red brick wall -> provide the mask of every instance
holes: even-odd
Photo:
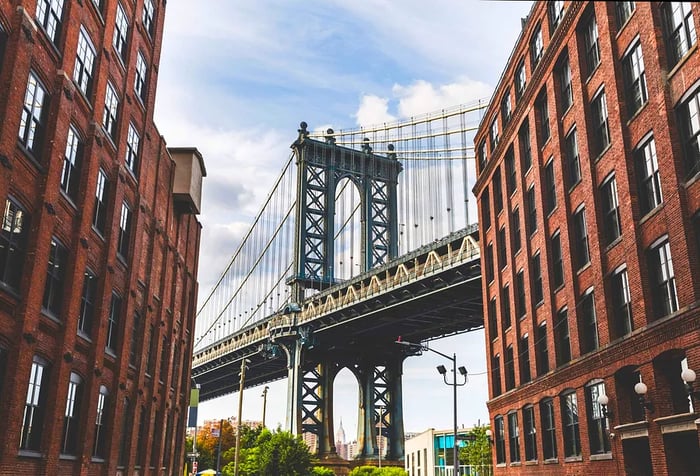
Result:
[[[519,352],[515,352],[516,388],[499,396],[492,395],[488,404],[491,418],[502,414],[506,421],[506,440],[508,444],[507,412],[519,411],[521,465],[506,464],[508,474],[620,474],[625,462],[619,437],[612,441],[612,459],[593,461],[590,456],[584,386],[593,379],[604,379],[612,413],[611,426],[627,423],[615,411],[624,405],[615,388],[615,373],[626,365],[638,369],[649,388],[649,398],[659,402],[654,418],[673,414],[668,390],[654,379],[659,369],[651,362],[667,350],[683,351],[692,369],[700,367],[700,336],[697,332],[700,318],[700,261],[691,219],[700,209],[700,178],[686,181],[680,133],[675,108],[683,95],[693,90],[700,75],[700,59],[694,46],[680,63],[669,71],[660,8],[656,3],[636,2],[636,10],[620,30],[617,25],[614,2],[566,2],[566,14],[555,32],[550,32],[546,3],[536,1],[475,138],[476,145],[488,140],[490,124],[497,116],[501,133],[498,147],[488,150],[488,160],[473,189],[479,200],[487,186],[493,202],[492,174],[499,164],[505,181],[504,155],[511,143],[516,155],[517,188],[498,216],[490,202],[492,226],[480,231],[480,242],[497,244],[496,233],[503,226],[511,234],[510,211],[520,208],[523,247],[514,254],[508,239],[508,263],[483,290],[485,303],[496,296],[499,336],[485,335],[490,355],[501,354],[501,385],[505,392],[504,357],[507,346],[517,349],[520,337],[529,334],[531,383],[519,381]],[[647,264],[647,249],[663,234],[669,237],[680,311],[654,322],[651,300],[652,273]],[[557,427],[558,464],[543,464],[539,408],[535,407],[539,463],[525,463],[522,407],[554,396]],[[641,218],[632,151],[651,130],[654,134],[665,203]],[[649,101],[632,117],[628,117],[621,57],[636,37],[641,42]],[[618,340],[612,329],[612,293],[606,284],[611,273],[622,264],[628,266],[634,333]],[[577,390],[582,448],[582,461],[564,462],[559,395],[566,389]],[[612,171],[616,176],[622,235],[608,246],[603,239],[600,186]],[[581,355],[577,304],[583,292],[593,287],[599,342],[598,350]],[[611,145],[595,158],[588,149],[592,130],[590,102],[601,87],[605,89]],[[512,326],[505,331],[501,323],[503,308],[499,289],[510,283],[511,301],[516,291],[515,276],[523,268],[526,278],[526,315],[520,320],[515,315],[515,302],[511,302]],[[579,271],[573,264],[572,215],[581,205],[585,206],[590,262]],[[553,332],[555,313],[564,306],[568,308],[572,361],[557,370]],[[592,12],[597,20],[601,63],[587,79],[581,27]],[[564,180],[565,137],[575,124],[577,131],[582,181],[570,190]],[[553,72],[557,61],[567,50],[572,74],[573,104],[567,112],[561,111],[558,84]],[[557,230],[561,231],[565,284],[557,290],[550,285],[551,235]],[[669,474],[659,423],[650,423],[649,432],[654,474]],[[538,141],[535,98],[545,87],[547,92],[551,137],[543,144]],[[557,206],[548,216],[544,212],[543,166],[554,157]],[[537,377],[535,329],[546,321],[550,373]],[[531,256],[541,251],[545,302],[538,306],[531,302]],[[517,133],[525,119],[529,120],[533,168],[522,171]],[[526,232],[525,190],[533,183],[536,191],[537,229],[530,237]],[[543,32],[544,55],[533,72],[528,50],[530,38],[539,21]],[[522,56],[526,57],[527,89],[515,106],[514,73]],[[510,122],[504,128],[499,108],[505,90],[509,88],[514,110]],[[692,10],[696,32],[700,27],[700,7],[693,3]]]
[[[65,2],[61,30],[55,47],[35,20],[36,0],[0,3],[0,24],[9,37],[0,72],[0,154],[7,157],[8,166],[0,165],[0,201],[12,195],[32,217],[19,294],[0,287],[0,343],[8,352],[7,370],[2,385],[0,448],[0,474],[116,474],[121,435],[123,398],[128,397],[137,409],[127,435],[128,473],[141,464],[140,474],[160,474],[161,465],[179,475],[184,449],[175,441],[184,438],[183,422],[186,414],[197,281],[200,224],[194,215],[180,214],[173,209],[172,186],[175,165],[152,119],[166,1],[155,0],[155,31],[151,40],[141,24],[143,0],[120,2],[129,17],[128,52],[125,68],[112,46],[117,0],[103,0],[104,10],[99,14],[91,0]],[[35,354],[49,361],[48,397],[43,424],[41,457],[17,456],[31,362]],[[17,142],[20,117],[30,69],[40,78],[50,97],[47,112],[47,131],[41,152],[32,158]],[[62,306],[57,320],[41,312],[50,241],[54,235],[69,249]],[[69,373],[77,372],[83,380],[78,454],[71,460],[60,456]],[[78,194],[74,202],[59,190],[68,127],[72,123],[79,131],[84,147]],[[87,29],[96,51],[91,94],[86,98],[72,81],[80,25]],[[89,267],[98,277],[98,296],[91,339],[76,335],[85,267]],[[110,392],[105,425],[109,452],[103,463],[91,460],[99,385],[105,385]],[[101,167],[110,179],[106,229],[103,237],[92,228],[97,173]],[[101,126],[107,80],[114,85],[121,100],[115,142],[108,138]],[[117,356],[106,354],[107,319],[113,289],[122,297]],[[121,204],[126,199],[132,210],[132,233],[129,257],[125,262],[116,256]],[[124,167],[128,122],[135,124],[140,136],[138,180]],[[143,104],[133,91],[137,50],[144,54],[148,63],[147,96]],[[138,310],[143,324],[138,336],[136,366],[128,365],[134,315]],[[154,375],[145,373],[150,325],[155,328]],[[137,426],[142,405],[147,411],[147,426],[143,441],[137,442]],[[160,382],[161,351],[169,357]],[[143,461],[136,461],[138,444],[143,445]],[[166,445],[164,439],[169,424],[171,443]],[[152,450],[157,469],[150,468]],[[161,411],[164,418],[156,422],[156,412]]]

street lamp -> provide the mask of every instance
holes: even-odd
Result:
[[[245,373],[249,359],[243,358],[241,362],[239,389],[238,414],[237,427],[235,442],[234,465],[234,476],[238,476],[238,468],[240,449],[241,420],[242,418],[243,393],[245,382]]]
[[[376,405],[379,415],[379,427],[378,446],[379,450],[378,457],[378,467],[381,468],[382,466],[382,444],[383,422],[383,415],[384,405]]]
[[[263,399],[262,423],[262,428],[265,428],[266,411],[266,407],[267,395],[269,388],[268,386],[264,386],[263,392],[261,396]]]
[[[456,353],[450,356],[429,347],[425,345],[403,341],[399,339],[394,343],[406,346],[417,351],[429,351],[437,354],[451,361],[452,363],[452,382],[448,382],[447,377],[447,370],[444,365],[437,366],[437,370],[443,377],[445,384],[452,386],[453,390],[453,458],[454,476],[458,476],[459,472],[458,440],[457,433],[458,429],[457,424],[457,386],[464,386],[467,382],[467,371],[465,367],[461,366],[457,368],[456,363]],[[461,383],[457,383],[457,369],[465,380]]]

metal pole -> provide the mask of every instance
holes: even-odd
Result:
[[[459,476],[459,459],[457,451],[458,450],[457,433],[458,430],[457,425],[457,392],[456,369],[456,355],[457,354],[453,353],[452,360],[452,366],[453,380],[452,384],[453,388],[453,450],[454,472],[454,476]]]
[[[218,451],[217,452],[217,461],[216,468],[217,476],[220,474],[220,469],[221,451],[222,445],[223,429],[223,425],[224,419],[220,420],[219,431]]]
[[[267,395],[269,387],[265,386],[262,393],[263,401],[262,423],[262,427],[265,428],[266,412],[266,405]]]
[[[238,465],[240,450],[240,440],[242,412],[243,396],[243,392],[245,380],[245,376],[246,364],[247,360],[244,358],[241,363],[240,379],[239,386],[239,395],[237,423],[237,427],[235,443],[234,470],[234,476],[238,476]]]
[[[379,406],[378,408],[379,412],[379,433],[378,444],[379,448],[378,461],[378,467],[381,468],[382,466],[382,460],[381,462],[382,454],[382,437],[383,421],[382,412],[383,406]]]

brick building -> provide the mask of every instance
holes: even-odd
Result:
[[[552,2],[534,2],[475,137],[478,177],[474,190],[479,202],[490,397],[488,404],[492,424],[496,474],[698,474],[698,436],[700,393],[692,401],[686,381],[694,377],[687,369],[700,370],[700,59],[697,36],[700,26],[700,4],[687,2]]]
[[[169,149],[152,121],[165,5],[165,0],[8,0],[0,3],[0,199],[3,206],[0,243],[0,474],[65,475],[182,474],[184,436],[197,283],[197,268],[201,225],[197,221],[204,164],[196,149]]]

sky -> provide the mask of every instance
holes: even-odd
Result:
[[[201,222],[203,226],[199,266],[200,299],[206,297],[252,222],[288,156],[300,122],[305,120],[311,129],[331,127],[340,129],[374,125],[490,97],[520,32],[521,19],[529,13],[532,2],[464,0],[323,0],[267,0],[245,1],[215,0],[170,0],[167,5],[155,111],[156,124],[170,147],[197,147],[204,157],[207,173],[203,186]],[[444,429],[452,427],[452,390],[434,368],[451,362],[431,352],[405,360],[403,376],[404,431],[420,432],[430,428]],[[458,389],[458,424],[468,426],[489,421],[486,403],[488,395],[483,331],[478,331],[431,342],[434,349],[457,357],[457,365],[465,365],[470,375],[468,383]],[[341,420],[348,440],[354,440],[357,424],[357,387],[348,369],[336,378],[334,413],[336,430]],[[285,426],[286,384],[285,380],[269,384],[266,421],[268,427]],[[200,404],[199,421],[236,416],[238,393]],[[243,420],[262,419],[262,387],[244,390]]]

